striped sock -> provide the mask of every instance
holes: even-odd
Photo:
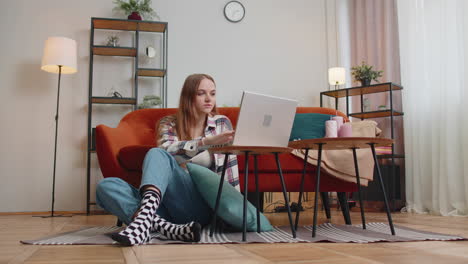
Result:
[[[188,242],[196,242],[200,241],[201,235],[201,225],[198,223],[193,221],[187,224],[174,224],[169,222],[155,214],[155,218],[153,220],[153,226],[151,231],[155,231],[160,233],[164,236],[172,240],[178,240]]]
[[[116,241],[123,245],[128,246],[142,244],[150,240],[150,232],[152,225],[153,219],[160,202],[161,196],[159,190],[156,191],[152,190],[148,190],[143,193],[143,197],[140,208],[137,214],[132,223],[131,223],[123,230],[118,233],[111,234],[111,238]]]

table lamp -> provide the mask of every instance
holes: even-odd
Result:
[[[331,67],[333,68],[329,68],[328,72],[329,84],[335,86],[335,91],[339,85],[345,84],[346,79],[346,75],[345,68],[341,67]]]
[[[77,45],[75,40],[63,37],[50,37],[46,40],[43,54],[41,70],[53,73],[58,73],[58,85],[57,100],[55,120],[55,139],[54,156],[53,171],[52,194],[51,215],[43,217],[54,217],[59,215],[54,215],[55,187],[56,161],[58,128],[59,106],[60,87],[61,75],[64,74],[72,74],[77,72]]]

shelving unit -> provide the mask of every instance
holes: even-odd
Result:
[[[360,118],[361,120],[373,118],[391,117],[391,138],[394,139],[394,122],[393,118],[398,116],[402,116],[405,114],[401,111],[394,110],[393,101],[393,95],[394,91],[399,91],[404,88],[400,85],[389,82],[390,83],[384,83],[366,86],[347,88],[337,90],[321,92],[320,95],[320,106],[323,107],[323,96],[335,98],[335,109],[338,109],[339,98],[346,98],[346,113],[348,117]],[[365,112],[363,104],[363,96],[367,94],[379,93],[383,93],[388,91],[390,100],[390,105],[388,109],[376,111],[369,111]],[[349,96],[360,96],[360,112],[352,113],[349,112]],[[392,155],[396,157],[404,158],[404,154],[395,154],[392,147]]]
[[[363,119],[368,118],[373,118],[393,116],[403,115],[403,112],[394,110],[393,107],[393,92],[398,91],[404,89],[400,85],[389,82],[390,83],[384,83],[366,86],[355,87],[329,91],[323,92],[320,93],[320,102],[321,108],[323,105],[323,96],[327,96],[335,98],[335,106],[338,110],[338,99],[346,97],[346,114],[351,117],[355,117]],[[381,93],[388,92],[390,96],[390,109],[378,111],[364,112],[363,105],[363,96],[367,94]],[[360,96],[361,102],[361,113],[349,113],[349,96]]]
[[[162,108],[167,107],[167,68],[168,26],[167,22],[146,21],[119,19],[103,18],[91,18],[90,34],[89,61],[89,84],[88,107],[88,131],[87,164],[87,214],[90,214],[90,206],[96,203],[90,201],[91,165],[91,157],[96,152],[94,146],[94,136],[92,124],[93,112],[93,105],[97,104],[106,105],[129,105],[133,106],[133,110],[137,110],[138,100],[138,78],[154,78],[161,82],[159,94],[162,100]],[[93,93],[93,84],[94,56],[128,57],[133,59],[134,65],[132,73],[133,77],[132,97],[117,97],[95,96]],[[139,50],[140,32],[146,32],[160,34],[162,38],[159,50],[161,57],[161,67],[157,68],[139,68]],[[96,30],[113,31],[125,31],[133,33],[133,46],[129,47],[119,47],[100,45],[95,45],[95,39]]]
[[[346,113],[348,117],[360,118],[361,120],[373,118],[390,118],[390,130],[391,138],[395,140],[395,135],[394,118],[403,116],[405,114],[400,110],[394,110],[394,95],[395,91],[400,91],[404,88],[402,86],[394,83],[389,82],[387,83],[383,83],[366,86],[361,86],[321,92],[320,95],[320,106],[323,107],[323,96],[331,97],[335,99],[335,109],[338,109],[339,99],[344,97],[346,101]],[[364,111],[364,107],[363,103],[365,94],[374,94],[376,93],[389,93],[389,106],[387,109],[375,111]],[[395,177],[396,173],[395,168],[395,159],[404,159],[405,157],[404,153],[395,153],[395,147],[393,144],[391,154],[387,154],[377,155],[379,159],[391,159],[391,164],[393,179],[392,178],[395,187]],[[360,96],[360,112],[356,112],[350,113],[349,105],[349,99],[353,96]],[[395,192],[392,193],[392,207],[395,208],[394,198],[395,196]]]

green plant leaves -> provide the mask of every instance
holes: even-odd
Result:
[[[351,68],[351,73],[354,79],[354,80],[359,81],[367,79],[372,80],[379,82],[378,78],[382,77],[383,71],[381,70],[373,70],[373,66],[368,65],[363,61],[362,60],[362,64],[358,66],[355,66]]]
[[[143,101],[142,103],[138,105],[138,109],[151,108],[149,107],[160,105],[162,104],[162,101],[160,97],[155,95],[146,95],[145,97],[144,95]]]
[[[151,0],[128,0],[128,2],[124,0],[114,0],[114,4],[117,6],[113,9],[117,11],[122,11],[126,14],[124,15],[129,15],[133,12],[137,12],[141,14],[146,19],[150,19],[154,16],[156,16],[156,12],[152,9],[151,4]]]

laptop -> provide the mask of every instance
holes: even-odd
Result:
[[[241,105],[234,137],[232,144],[210,145],[202,147],[206,149],[213,147],[220,147],[233,145],[238,146],[259,146],[282,147],[287,147],[288,145],[298,101],[290,99],[261,94],[252,92],[244,91],[241,100]]]
[[[283,147],[287,147],[288,145],[298,101],[290,99],[261,94],[252,92],[244,91],[242,97],[240,111],[238,118],[233,144],[237,146],[260,146]]]

